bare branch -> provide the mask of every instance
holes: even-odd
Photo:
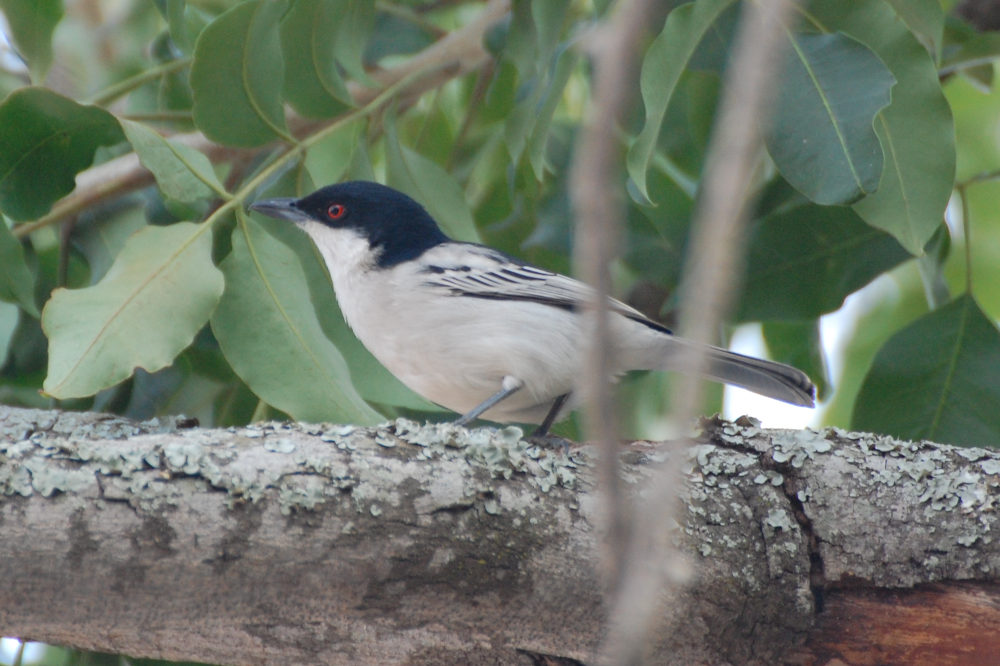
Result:
[[[593,316],[593,329],[585,347],[584,364],[580,388],[584,398],[588,437],[601,443],[604,448],[600,478],[606,505],[606,564],[610,589],[615,590],[620,582],[627,544],[630,538],[630,509],[624,501],[618,467],[619,427],[610,383],[615,374],[614,345],[609,328],[607,301],[611,289],[609,267],[618,254],[624,209],[622,200],[621,163],[622,148],[618,128],[634,96],[639,44],[647,29],[649,17],[655,4],[649,0],[632,0],[619,3],[610,22],[595,30],[588,42],[593,54],[594,78],[593,106],[585,119],[571,177],[571,188],[576,221],[574,257],[575,270],[582,280],[594,287],[593,301],[590,306]]]
[[[707,159],[706,171],[693,230],[693,236],[681,289],[682,306],[680,335],[696,341],[710,342],[729,307],[733,285],[742,265],[745,214],[749,203],[751,176],[760,151],[759,125],[766,113],[777,59],[779,39],[791,0],[760,1],[744,4],[744,15],[725,79],[725,87]],[[652,628],[663,616],[657,611],[664,603],[677,604],[679,586],[684,580],[684,567],[669,547],[668,533],[677,516],[676,489],[680,483],[683,455],[672,455],[662,467],[644,502],[639,506],[626,556],[625,579],[612,608],[612,623],[605,654],[609,664],[641,664]],[[670,420],[680,433],[686,430],[701,404],[701,375],[708,358],[703,352],[684,355],[684,367],[672,393]]]

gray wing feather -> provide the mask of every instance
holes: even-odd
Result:
[[[485,247],[466,244],[453,244],[438,251],[425,266],[422,272],[427,285],[441,288],[456,296],[492,299],[533,301],[555,307],[574,310],[588,303],[594,293],[590,287],[572,278],[519,262],[513,258]],[[708,345],[709,366],[705,376],[715,380],[740,386],[767,396],[798,405],[813,406],[815,389],[808,377],[798,369],[777,362],[749,357]],[[675,355],[695,344],[673,336],[668,329],[620,301],[609,299],[609,306],[612,311],[666,335],[659,344],[643,350],[642,356],[649,356],[645,362],[632,368],[670,370],[676,368]]]
[[[475,261],[434,262],[424,269],[425,284],[446,289],[454,295],[490,299],[527,300],[561,308],[574,310],[587,304],[592,297],[593,291],[590,287],[572,278],[520,262],[499,252],[477,246],[467,246],[481,251],[464,250],[462,259],[474,257]],[[609,307],[615,312],[658,329],[664,328],[638,311],[615,299],[609,299]]]

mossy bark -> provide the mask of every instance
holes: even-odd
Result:
[[[542,657],[589,663],[600,644],[605,622],[600,561],[602,501],[593,483],[591,448],[573,448],[569,454],[528,446],[514,429],[474,430],[397,421],[378,428],[268,424],[221,430],[178,427],[183,421],[135,423],[105,415],[0,409],[0,634],[138,656],[238,664],[301,663],[536,663]],[[791,657],[806,663],[878,651],[872,630],[852,633],[847,648],[836,640],[865,627],[862,610],[886,614],[884,594],[956,590],[987,607],[1000,566],[1000,548],[992,540],[1000,466],[996,453],[836,431],[767,431],[752,424],[711,421],[689,454],[683,523],[670,536],[687,556],[691,578],[682,599],[664,600],[664,626],[651,649],[650,663],[774,663]],[[622,449],[622,473],[636,502],[668,448],[640,442]],[[920,649],[948,649],[932,625],[900,655],[921,657]]]

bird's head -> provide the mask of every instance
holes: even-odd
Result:
[[[406,195],[387,186],[365,181],[352,181],[324,187],[302,198],[279,198],[260,200],[251,205],[250,209],[272,217],[293,221],[309,234],[329,262],[343,260],[346,252],[356,255],[367,250],[373,263],[380,268],[386,268],[419,256],[425,251],[448,240],[437,224],[421,205]]]

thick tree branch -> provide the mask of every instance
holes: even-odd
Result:
[[[593,490],[590,447],[577,448],[571,458],[529,448],[511,430],[475,431],[397,422],[375,429],[271,423],[243,429],[187,430],[93,414],[67,414],[0,407],[0,634],[142,656],[241,664],[298,663],[531,663],[545,656],[584,661],[593,659],[607,625],[595,563],[598,500]],[[892,663],[937,658],[959,645],[966,660],[994,653],[992,633],[978,630],[994,617],[1000,546],[995,540],[1000,456],[991,451],[906,442],[839,431],[763,431],[751,423],[712,422],[688,459],[682,521],[671,535],[696,566],[697,582],[666,610],[672,630],[654,634],[648,663],[774,663],[793,657],[803,662],[868,653]],[[621,452],[624,487],[639,489],[668,450],[638,443]],[[875,630],[907,621],[908,642]],[[887,624],[885,605],[903,598],[907,610]],[[933,605],[952,615],[936,620]]]

